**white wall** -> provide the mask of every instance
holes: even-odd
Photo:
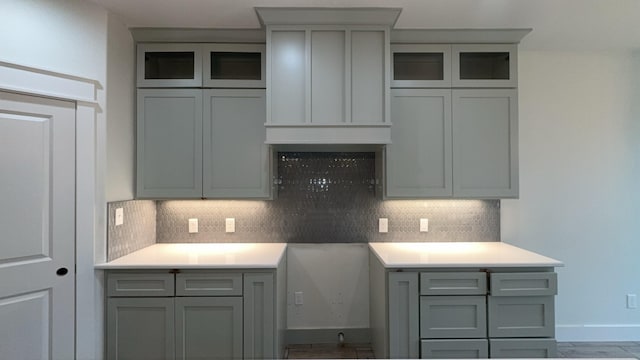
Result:
[[[520,199],[502,201],[502,240],[562,260],[566,267],[559,269],[559,293],[556,303],[557,336],[559,340],[640,340],[640,309],[626,309],[626,293],[640,294],[640,146],[640,56],[627,53],[541,52],[521,51],[519,55]]]
[[[105,218],[105,184],[110,184],[110,196],[117,198],[131,198],[133,183],[133,151],[127,153],[133,146],[131,131],[133,120],[133,43],[127,28],[117,19],[100,7],[87,1],[75,0],[1,0],[0,5],[0,60],[27,66],[95,80],[101,85],[96,95],[98,106],[94,124],[78,126],[82,140],[92,139],[87,143],[95,152],[95,179],[95,193],[92,197],[95,205],[93,212],[93,234],[77,234],[77,271],[76,276],[77,304],[76,338],[78,359],[100,359],[103,355],[103,299],[99,273],[93,271],[94,258],[103,260],[106,231]],[[114,165],[106,172],[107,142],[115,142],[114,146],[109,145],[109,161]],[[92,169],[77,169],[83,173]],[[78,209],[91,213],[91,209]],[[107,128],[111,135],[107,140]]]
[[[287,325],[288,330],[313,329],[324,329],[369,328],[369,298],[368,245],[364,242],[354,244],[289,244],[287,251],[287,282],[288,298]],[[302,292],[304,302],[301,306],[295,304],[295,292]]]
[[[116,16],[109,14],[108,21],[107,52],[107,109],[108,119],[106,125],[106,154],[107,160],[106,175],[106,198],[108,202],[134,199],[134,156],[135,152],[134,145],[135,124],[134,117],[134,43],[130,32]]]

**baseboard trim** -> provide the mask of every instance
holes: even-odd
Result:
[[[596,342],[615,341],[640,341],[640,324],[587,324],[585,325],[556,325],[556,339],[559,341],[569,341],[573,342],[588,341]]]
[[[286,333],[287,344],[339,344],[338,335],[341,331],[344,335],[344,343],[370,343],[370,328],[328,328],[326,329],[288,329]]]

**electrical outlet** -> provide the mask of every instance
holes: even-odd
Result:
[[[428,232],[429,222],[427,218],[421,218],[420,221],[420,232]]]
[[[189,219],[188,220],[188,232],[191,233],[198,233],[198,219],[196,218],[191,218]]]
[[[235,218],[226,218],[225,221],[225,231],[228,233],[234,233],[235,231]]]
[[[294,293],[295,297],[295,305],[303,305],[304,301],[303,296],[303,292],[299,291]]]
[[[637,307],[637,298],[636,294],[627,294],[627,308],[630,309],[636,309]]]
[[[379,218],[379,233],[387,233],[388,231],[388,219],[386,218]]]
[[[115,226],[118,226],[123,225],[124,219],[123,208],[116,208],[115,213]]]

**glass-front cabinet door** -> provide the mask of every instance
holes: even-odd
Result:
[[[428,88],[451,87],[451,45],[429,44],[397,44],[391,45],[392,59],[392,76],[391,87],[396,88]]]
[[[200,44],[161,44],[143,43],[138,45],[137,50],[137,87],[198,87],[202,86],[202,53]]]
[[[266,82],[265,45],[261,44],[206,44],[203,49],[203,86],[214,88],[266,88]]]
[[[452,45],[452,57],[453,87],[502,87],[506,88],[517,87],[517,53],[515,44],[482,44],[462,45]]]

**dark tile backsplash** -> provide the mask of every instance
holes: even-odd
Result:
[[[266,242],[333,243],[401,241],[500,241],[500,219],[499,200],[396,200],[382,201],[375,195],[375,153],[325,153],[288,152],[278,154],[278,197],[271,201],[217,200],[155,201],[155,213],[156,231],[155,238],[158,243],[183,242]],[[378,233],[378,220],[381,216],[389,219],[389,232],[385,234]],[[199,233],[188,234],[188,218],[199,218]],[[236,233],[225,233],[225,220],[228,216],[236,219]],[[429,231],[423,234],[418,231],[420,218],[429,218]],[[109,236],[112,236],[111,207],[110,203]],[[111,258],[112,242],[110,238],[109,253]],[[120,238],[112,243],[120,244]],[[113,252],[122,253],[119,248]]]

